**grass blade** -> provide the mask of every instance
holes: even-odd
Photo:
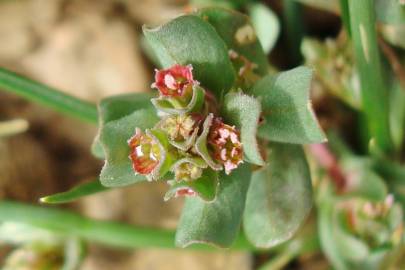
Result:
[[[341,15],[341,19],[346,31],[348,36],[351,37],[350,19],[349,8],[348,0],[340,0],[340,7]]]
[[[40,199],[40,202],[44,203],[53,204],[58,204],[71,202],[76,200],[82,197],[106,191],[110,190],[109,189],[109,188],[102,186],[99,180],[98,179],[93,181],[86,183],[81,184],[75,187],[68,191],[59,193],[44,197]]]
[[[371,135],[375,140],[378,147],[386,152],[392,150],[392,143],[390,135],[388,112],[388,101],[386,85],[383,80],[382,65],[378,48],[375,21],[374,0],[351,0],[349,3],[350,18],[352,37],[354,45],[355,55],[360,77],[361,89],[362,106],[366,116],[369,130]]]
[[[66,210],[62,210],[53,208],[41,207],[10,201],[0,201],[0,222],[18,222],[46,229],[60,234],[78,238],[89,241],[110,246],[129,249],[138,248],[175,248],[174,243],[175,232],[171,230],[138,227],[127,224],[115,222],[94,220]],[[241,234],[231,249],[237,250],[253,250],[253,248]],[[190,249],[209,250],[215,250],[206,246],[194,246]]]
[[[78,118],[87,122],[93,123],[97,123],[97,107],[93,104],[68,95],[49,87],[24,77],[3,68],[0,68],[0,89],[6,91],[16,94],[29,100],[43,105],[61,113]]]
[[[305,32],[304,26],[302,10],[302,5],[294,0],[283,0],[283,9],[284,21],[286,30],[288,45],[289,47],[291,60],[293,65],[296,66],[302,62],[302,57],[300,47],[301,49],[301,44],[304,34],[304,30]]]

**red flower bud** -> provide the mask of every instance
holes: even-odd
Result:
[[[180,189],[176,191],[176,193],[175,197],[186,196],[196,196],[196,191],[195,193],[192,189],[188,188],[182,188],[184,189]]]
[[[147,175],[151,173],[155,167],[159,164],[159,160],[161,155],[159,146],[155,139],[147,134],[143,133],[140,129],[136,128],[136,133],[128,142],[131,149],[130,158],[133,164],[133,169],[138,173],[143,175]]]
[[[224,124],[220,118],[215,118],[212,124],[208,138],[208,142],[213,152],[215,159],[224,165],[226,175],[229,174],[232,170],[237,168],[239,164],[243,162],[243,154],[242,145],[240,141],[240,136],[239,132],[235,127]]]
[[[191,65],[183,66],[177,64],[168,69],[162,70],[156,70],[155,77],[155,81],[152,85],[152,87],[157,88],[162,96],[182,96],[186,88],[190,85],[197,84],[197,81],[193,80],[192,67]]]

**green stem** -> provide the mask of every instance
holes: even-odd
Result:
[[[377,41],[377,35],[375,25],[374,0],[350,0],[349,5],[351,28],[358,71],[359,71],[361,86],[362,107],[366,116],[369,130],[371,135],[375,140],[378,147],[384,151],[388,152],[392,150],[392,143],[390,133],[388,115],[388,101],[386,85],[383,80],[382,66]]]
[[[97,109],[95,105],[90,103],[68,95],[49,87],[29,79],[16,74],[3,68],[0,68],[0,89],[16,94],[29,100],[44,105],[61,113],[81,119],[88,122],[97,124]]]
[[[258,269],[261,270],[277,270],[284,269],[286,265],[292,261],[295,258],[296,254],[288,253],[290,252],[284,252],[286,253],[282,253],[278,254],[273,258],[265,264]]]
[[[175,231],[170,230],[138,227],[122,223],[96,220],[84,217],[69,211],[52,208],[41,207],[14,202],[6,201],[0,201],[0,222],[20,222],[59,233],[63,235],[72,236],[85,240],[115,247],[132,249],[135,248],[174,248]],[[252,250],[254,249],[243,236],[239,236],[231,249],[238,250]],[[213,248],[201,245],[191,247],[191,249],[206,250],[214,250]]]
[[[318,236],[315,226],[308,224],[306,228],[303,228],[300,234],[286,243],[278,247],[278,253],[273,257],[269,261],[259,268],[259,270],[273,270],[284,269],[286,265],[296,258],[302,254],[306,254],[311,253],[318,252],[320,248]]]
[[[302,5],[294,0],[283,0],[283,10],[284,20],[286,28],[286,33],[289,47],[291,55],[292,64],[297,65],[302,61],[301,48],[301,44],[304,34],[304,26],[302,12]]]

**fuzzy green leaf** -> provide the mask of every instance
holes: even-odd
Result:
[[[161,63],[163,67],[167,68],[177,63],[183,65],[192,64],[193,68],[193,73],[196,79],[201,82],[202,86],[207,88],[214,92],[217,96],[221,96],[223,92],[228,90],[232,86],[235,79],[235,72],[229,59],[227,49],[225,44],[218,35],[213,27],[199,17],[191,15],[186,15],[177,18],[155,29],[143,28],[144,34]]]
[[[356,198],[362,198],[371,201],[383,201],[386,197],[388,193],[387,187],[383,179],[377,174],[372,170],[370,160],[363,158],[354,156],[350,156],[344,158],[341,164],[345,172],[349,179],[350,185],[346,191],[344,196]]]
[[[103,130],[105,124],[111,121],[116,120],[128,115],[137,109],[147,108],[150,107],[150,99],[153,98],[153,95],[149,93],[138,93],[136,94],[129,94],[119,95],[111,97],[106,98],[101,101],[98,107],[99,119],[99,126],[98,133],[95,138],[91,147],[91,151],[94,156],[100,159],[105,159],[105,155],[103,147],[101,144],[99,139],[101,131]]]
[[[254,27],[257,33],[257,35],[262,46],[264,51],[267,53],[269,53],[275,45],[280,31],[280,24],[278,20],[277,15],[267,6],[263,4],[259,3],[252,3],[249,7],[249,13]]]
[[[99,180],[95,180],[90,182],[89,182],[78,185],[68,191],[55,194],[49,196],[43,197],[39,200],[43,203],[54,204],[66,203],[71,202],[86,196],[102,192],[109,190],[109,189],[101,185],[101,184]]]
[[[224,116],[229,123],[237,126],[241,133],[241,141],[243,146],[244,156],[248,162],[258,165],[264,165],[264,162],[261,156],[256,138],[259,119],[261,112],[261,106],[259,101],[253,97],[245,95],[241,93],[230,93],[225,96],[224,105]]]
[[[318,123],[309,100],[309,94],[312,76],[312,71],[306,67],[299,67],[288,71],[280,73],[276,76],[268,75],[256,83],[251,90],[252,94],[261,100],[263,113],[265,122],[259,129],[259,136],[273,141],[300,144],[325,142],[326,138]]]
[[[310,173],[302,147],[296,145],[278,144],[272,144],[269,150],[269,165],[264,168],[253,173],[250,187],[247,195],[246,206],[244,217],[244,227],[246,235],[251,242],[258,247],[265,248],[269,248],[290,239],[304,221],[308,214],[312,206],[312,191]]]
[[[208,169],[203,171],[203,175],[199,178],[195,180],[189,181],[183,181],[177,182],[173,180],[174,184],[170,187],[169,191],[165,195],[164,200],[166,201],[176,196],[177,191],[183,189],[190,189],[195,192],[203,201],[208,202],[212,202],[215,200],[217,191],[218,183],[218,172]]]
[[[99,132],[93,145],[102,146],[106,161],[100,176],[100,180],[103,185],[109,187],[113,187],[124,186],[147,179],[141,175],[136,175],[132,168],[132,164],[129,158],[130,150],[127,141],[134,135],[136,127],[143,129],[151,128],[157,123],[159,119],[156,115],[155,109],[150,101],[151,95],[147,94],[133,94],[131,95],[125,95],[108,98],[102,101],[99,106],[99,117],[100,121]]]
[[[330,184],[323,186],[321,190],[319,191],[320,197],[318,200],[318,211],[317,219],[321,248],[327,258],[336,270],[349,270],[350,268],[345,260],[339,252],[339,248],[336,244],[335,233],[336,228],[335,223],[336,225],[334,206],[335,203],[333,199],[332,188]]]
[[[389,24],[394,24],[401,25],[405,24],[405,6],[400,4],[400,0],[375,0],[375,8],[377,16],[377,19],[381,22]]]
[[[220,37],[225,41],[228,50],[232,50],[245,57],[258,66],[254,71],[260,75],[264,75],[268,74],[268,65],[267,58],[257,37],[254,29],[248,17],[241,13],[226,9],[220,8],[207,8],[205,9],[201,9],[197,14],[212,25],[216,30]]]
[[[239,232],[243,212],[245,204],[246,194],[249,185],[251,174],[250,168],[247,164],[243,164],[229,175],[221,173],[219,178],[220,184],[216,200],[211,203],[207,203],[199,198],[187,198],[177,229],[176,238],[176,245],[182,247],[197,243],[206,243],[221,247],[228,247],[233,243]]]

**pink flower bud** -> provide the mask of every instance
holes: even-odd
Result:
[[[239,132],[235,127],[224,124],[220,118],[215,118],[211,127],[208,139],[208,143],[213,151],[214,157],[215,159],[224,165],[226,175],[229,174],[232,170],[237,168],[239,164],[243,162],[243,154],[242,145],[240,141],[240,136]]]
[[[199,83],[197,81],[193,80],[192,67],[191,65],[184,66],[177,64],[168,69],[162,70],[156,70],[155,77],[155,81],[152,85],[152,87],[157,88],[162,96],[182,96],[185,90],[188,86]]]
[[[184,189],[180,189],[176,191],[176,193],[175,197],[186,196],[196,196],[197,194],[192,189],[188,188],[182,188]]]
[[[143,175],[147,175],[151,173],[155,167],[159,164],[159,160],[161,155],[159,146],[155,139],[147,134],[144,133],[139,129],[137,127],[135,135],[128,141],[128,143],[131,149],[130,158],[132,162],[134,171],[138,173]]]

